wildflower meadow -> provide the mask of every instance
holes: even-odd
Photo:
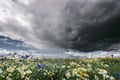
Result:
[[[18,59],[14,59],[0,60],[0,80],[120,80],[120,59],[118,58],[103,58],[91,59],[87,58],[77,59],[22,59],[24,60]]]

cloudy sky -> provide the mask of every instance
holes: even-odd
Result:
[[[35,49],[40,50],[57,50],[69,49],[76,50],[84,52],[112,50],[119,50],[120,42],[120,0],[1,0],[0,3],[0,48],[4,49],[23,50],[31,50]]]

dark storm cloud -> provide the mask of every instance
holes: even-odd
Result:
[[[0,8],[1,12],[0,13],[1,14],[0,19],[0,28],[1,34],[4,34],[14,38],[16,37],[21,38],[27,43],[35,47],[40,49],[49,48],[57,48],[72,49],[82,51],[90,51],[103,50],[107,50],[118,49],[120,40],[120,27],[119,29],[120,23],[120,14],[119,16],[120,10],[120,1],[118,0],[58,0],[29,0],[4,0],[0,2]]]
[[[66,14],[64,15],[66,16],[65,19],[66,25],[65,25],[67,29],[66,30],[67,33],[65,34],[68,36],[73,33],[73,35],[75,31],[76,36],[75,36],[71,38],[67,37],[70,39],[66,40],[65,38],[66,42],[64,42],[69,44],[65,45],[66,46],[72,49],[74,49],[82,51],[87,51],[104,50],[111,50],[116,49],[115,47],[111,47],[109,46],[115,45],[119,45],[120,39],[120,14],[119,16],[120,10],[120,1],[116,0],[116,1],[111,0],[109,1],[105,0],[101,0],[101,1],[96,0],[96,5],[93,5],[92,9],[89,4],[83,2],[82,4],[81,1],[77,0],[73,1],[71,0],[68,4],[65,9]],[[92,4],[94,1],[90,3]],[[87,6],[89,7],[86,7]]]

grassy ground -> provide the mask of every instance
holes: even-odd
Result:
[[[120,58],[111,58],[113,59],[109,58],[105,58],[107,59],[101,59],[101,61],[102,61],[109,65],[109,68],[107,69],[110,74],[116,78],[116,80],[120,80]]]
[[[120,80],[120,58],[108,58],[90,59],[85,58],[83,59],[35,59],[29,60],[25,59],[23,60],[19,59],[5,60],[0,60],[0,80]]]

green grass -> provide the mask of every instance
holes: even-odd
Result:
[[[38,80],[36,79],[41,80],[98,80],[120,80],[120,58],[103,58],[93,59],[84,58],[80,59],[45,59],[29,60],[25,59],[22,61],[18,59],[6,60],[1,60],[0,63],[0,80]],[[114,79],[111,79],[112,78]]]

